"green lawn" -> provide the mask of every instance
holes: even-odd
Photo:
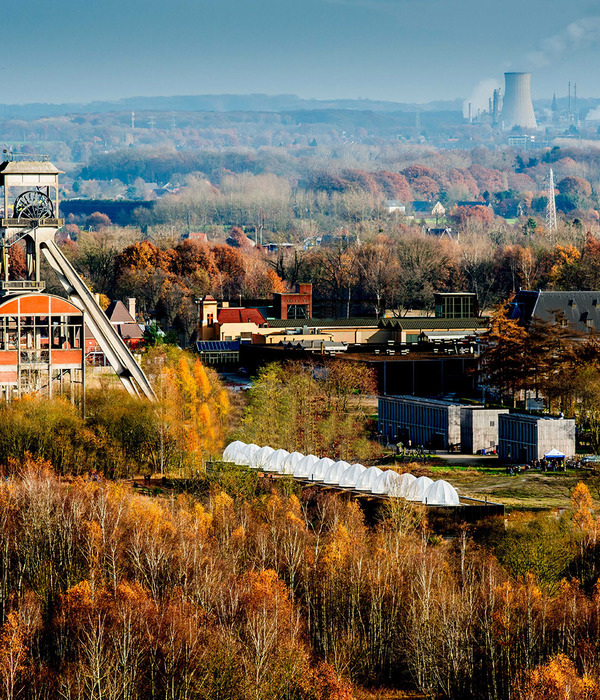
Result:
[[[565,472],[546,472],[528,471],[513,475],[507,475],[505,468],[494,465],[475,465],[421,464],[407,468],[407,464],[398,462],[394,465],[401,471],[409,471],[417,476],[425,475],[435,479],[444,479],[458,489],[460,495],[476,498],[483,498],[503,504],[509,509],[542,510],[568,507],[570,503],[570,494],[578,482],[582,481],[587,484],[593,498],[600,501],[600,478],[594,472],[579,470],[569,470]]]

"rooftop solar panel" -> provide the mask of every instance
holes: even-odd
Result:
[[[197,341],[196,345],[198,352],[234,352],[239,351],[239,341]]]

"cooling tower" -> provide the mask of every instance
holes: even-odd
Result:
[[[501,120],[504,129],[509,130],[516,126],[527,129],[537,129],[537,124],[533,108],[530,87],[531,73],[517,72],[509,72],[505,74],[505,91],[501,116]]]

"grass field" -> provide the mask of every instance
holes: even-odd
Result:
[[[508,510],[541,510],[565,508],[569,506],[571,493],[578,482],[582,481],[587,484],[593,498],[600,501],[600,478],[595,472],[586,470],[569,470],[565,472],[548,472],[526,471],[516,475],[508,475],[503,467],[499,467],[494,459],[481,464],[410,464],[395,464],[399,469],[409,471],[417,476],[424,475],[434,479],[444,479],[453,485],[461,495],[476,498],[484,498],[505,505]]]

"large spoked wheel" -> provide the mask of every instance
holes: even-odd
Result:
[[[45,194],[37,190],[23,192],[15,199],[14,208],[14,216],[18,219],[35,219],[39,220],[53,217],[53,207],[51,199]]]

